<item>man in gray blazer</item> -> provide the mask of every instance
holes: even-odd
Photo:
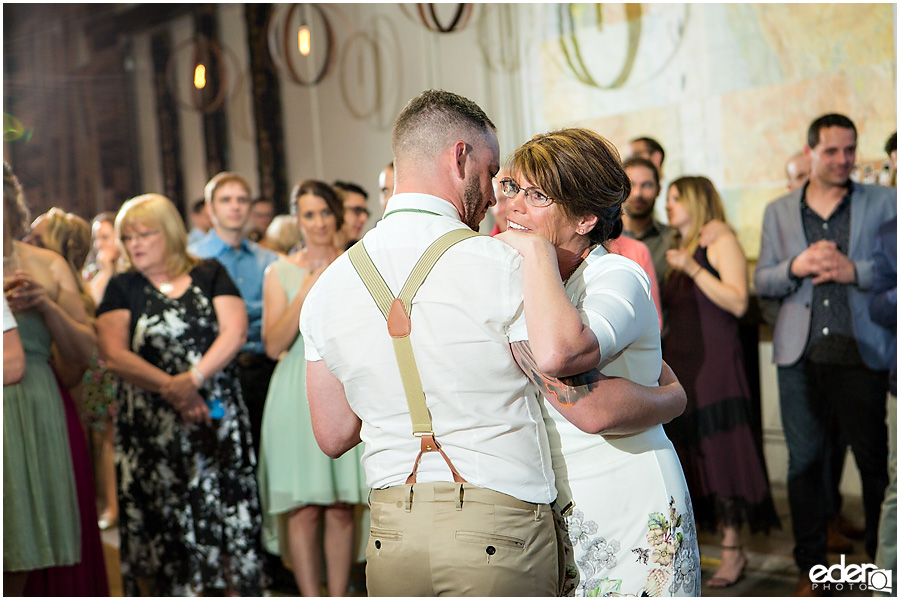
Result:
[[[794,557],[802,573],[797,592],[804,596],[817,591],[808,578],[809,568],[826,562],[826,509],[824,499],[826,437],[835,418],[851,446],[861,475],[866,522],[866,551],[874,557],[880,505],[887,483],[886,374],[891,358],[891,334],[871,321],[868,306],[873,273],[872,252],[878,226],[897,215],[897,191],[893,188],[857,184],[848,179],[856,158],[856,129],[850,118],[831,113],[813,121],[804,152],[811,160],[810,182],[768,205],[765,213],[760,254],[754,279],[758,295],[781,301],[774,333],[774,361],[777,365],[782,420],[789,454],[788,491],[795,542]]]

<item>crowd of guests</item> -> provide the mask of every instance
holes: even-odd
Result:
[[[250,184],[239,172],[218,173],[188,210],[188,226],[170,198],[141,194],[91,221],[55,208],[30,221],[22,186],[4,163],[4,588],[9,595],[109,595],[98,531],[118,525],[125,595],[261,595],[265,588],[286,582],[304,596],[345,594],[364,545],[369,593],[399,595],[444,591],[453,594],[700,595],[698,528],[721,534],[721,564],[705,585],[722,588],[739,582],[747,565],[741,535],[778,527],[737,326],[751,302],[747,260],[713,182],[692,174],[663,182],[664,149],[651,137],[634,138],[625,157],[598,133],[576,128],[535,136],[500,164],[493,124],[476,105],[452,94],[428,92],[410,102],[395,125],[393,159],[379,175],[381,220],[364,244],[391,300],[426,247],[445,230],[476,229],[489,210],[496,225],[477,250],[463,255],[447,249],[438,297],[426,286],[414,322],[427,322],[435,343],[414,349],[433,425],[430,439],[444,458],[414,460],[420,442],[410,435],[406,365],[379,334],[378,306],[353,270],[370,214],[367,192],[357,183],[304,180],[293,187],[289,215],[276,215],[272,200],[253,197]],[[858,132],[848,117],[831,114],[812,121],[804,151],[787,160],[788,193],[767,207],[754,286],[772,318],[781,410],[789,456],[788,487],[800,595],[815,593],[807,573],[849,536],[862,535],[866,551],[882,567],[896,569],[896,455],[887,451],[896,447],[896,189],[852,182]],[[503,531],[480,532],[482,514],[459,515],[479,550],[450,581],[402,574],[435,569],[468,550],[450,548],[423,567],[441,526],[408,517],[412,504],[454,496],[461,514],[464,500],[533,512],[524,525],[511,517]],[[838,486],[848,445],[861,473],[866,524],[856,532],[841,515]],[[562,530],[558,573],[553,519],[540,508],[553,503]],[[472,349],[484,323],[504,324]],[[668,225],[657,220],[653,208],[663,192]],[[484,398],[475,417],[457,398]],[[533,556],[515,540],[549,545]],[[397,326],[396,308],[384,307],[389,329]],[[896,162],[896,133],[885,150]],[[482,573],[494,561],[506,574]],[[540,391],[539,397],[521,395],[527,384]]]

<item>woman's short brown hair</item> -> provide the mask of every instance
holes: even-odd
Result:
[[[622,167],[619,155],[613,144],[595,132],[582,128],[568,128],[535,136],[516,150],[507,161],[506,168],[517,176],[522,176],[541,189],[558,204],[564,215],[571,218],[595,214],[598,218],[597,224],[588,234],[592,244],[601,243],[619,236],[622,230],[622,205],[629,196],[631,187],[630,180]]]
[[[174,277],[188,272],[202,261],[187,253],[187,236],[185,226],[180,214],[174,204],[165,196],[151,193],[134,197],[123,204],[118,213],[115,223],[115,230],[120,252],[123,270],[135,271],[131,263],[129,254],[121,240],[122,235],[137,224],[159,229],[165,241],[167,260],[167,266],[170,276]]]

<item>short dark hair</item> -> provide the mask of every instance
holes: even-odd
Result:
[[[205,208],[206,204],[206,198],[199,198],[192,203],[191,208],[191,212],[194,214],[199,214],[203,212]]]
[[[895,131],[888,139],[885,146],[885,151],[889,156],[893,152],[897,150],[897,132]]]
[[[322,198],[328,207],[336,217],[336,229],[340,230],[343,224],[344,211],[343,202],[336,190],[326,182],[318,180],[308,179],[298,183],[293,190],[290,197],[290,210],[292,215],[295,216],[299,215],[298,204],[299,198],[304,195],[309,194]]]
[[[597,224],[588,235],[592,244],[601,243],[618,237],[622,231],[622,205],[629,196],[631,188],[630,180],[624,170],[615,146],[597,133],[583,128],[569,128],[535,136],[516,150],[507,161],[506,168],[517,177],[521,175],[540,188],[557,203],[564,215],[571,217],[594,215],[598,217]]]
[[[483,135],[497,128],[486,114],[477,104],[466,98],[457,94],[441,90],[426,90],[408,102],[395,121],[392,136],[392,151],[395,158],[401,158],[410,155],[429,157],[435,156],[443,149],[449,138],[459,134],[460,130],[468,129]]]
[[[346,182],[338,180],[333,183],[333,187],[340,191],[360,194],[366,199],[368,199],[368,194],[362,187],[357,184],[350,182]]]
[[[815,148],[820,141],[820,133],[821,129],[829,127],[840,127],[850,129],[854,131],[854,137],[857,137],[857,130],[852,120],[842,114],[830,113],[819,117],[813,121],[808,130],[807,143],[810,148]]]
[[[656,167],[651,161],[642,157],[635,156],[629,158],[624,161],[622,167],[626,170],[633,167],[642,167],[650,170],[653,174],[654,180],[659,190],[661,186],[658,169]]]
[[[273,205],[274,207],[274,202],[272,199],[265,197],[256,197],[258,198],[254,198],[251,202],[251,207],[258,205],[256,204],[265,203],[269,203]]]
[[[630,143],[638,142],[642,142],[646,144],[650,149],[651,154],[654,152],[659,152],[661,155],[661,163],[663,163],[665,158],[665,152],[663,148],[660,143],[656,140],[652,138],[648,137],[637,137],[639,138],[632,139]]]

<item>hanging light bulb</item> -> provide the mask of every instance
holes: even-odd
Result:
[[[302,24],[298,32],[298,48],[302,56],[309,56],[311,49],[311,35],[309,27],[305,24]]]
[[[198,63],[195,68],[194,75],[194,80],[193,82],[196,89],[203,89],[206,85],[206,67],[202,63]]]

